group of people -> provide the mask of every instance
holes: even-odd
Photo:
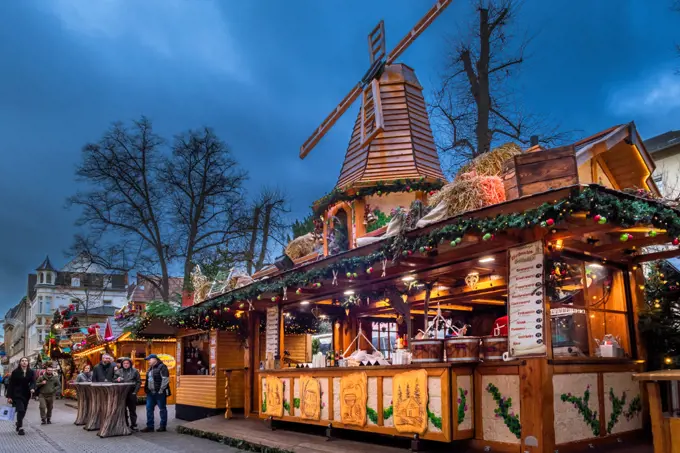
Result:
[[[30,399],[38,396],[41,424],[51,424],[51,419],[55,397],[61,388],[61,383],[58,374],[52,365],[48,365],[43,372],[38,375],[35,370],[30,368],[28,359],[24,357],[20,361],[18,366],[5,381],[7,401],[15,407],[16,413],[16,432],[20,435],[24,435],[23,422]]]
[[[22,358],[18,366],[5,381],[7,401],[15,407],[16,415],[16,432],[20,435],[25,435],[23,424],[29,401],[37,395],[42,424],[51,424],[54,400],[61,387],[60,379],[55,369],[48,365],[44,372],[40,374],[30,368],[28,358]],[[116,365],[112,356],[104,353],[100,362],[93,369],[87,364],[76,378],[76,383],[90,382],[95,383],[134,383],[125,399],[126,421],[133,431],[137,431],[137,395],[141,387],[141,377],[139,371],[134,368],[132,359],[125,357],[119,358]],[[170,380],[168,368],[154,353],[146,357],[148,364],[144,389],[146,396],[146,427],[139,431],[144,432],[155,432],[154,413],[158,405],[160,416],[160,425],[157,431],[164,432],[167,426],[167,398],[170,394]]]

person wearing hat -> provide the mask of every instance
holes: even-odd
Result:
[[[124,357],[120,359],[121,366],[116,371],[114,377],[114,382],[131,383],[135,384],[127,396],[125,403],[127,411],[126,412],[126,424],[128,424],[133,431],[137,431],[137,416],[136,412],[137,400],[137,394],[141,386],[141,378],[138,370],[133,367],[132,359]]]
[[[167,398],[170,394],[169,381],[170,383],[169,371],[166,365],[160,360],[156,354],[150,354],[146,359],[148,363],[145,385],[147,418],[146,422],[147,426],[140,431],[143,432],[154,432],[154,411],[157,404],[160,416],[160,425],[157,431],[162,432],[166,432],[167,420],[167,411],[166,404]]]

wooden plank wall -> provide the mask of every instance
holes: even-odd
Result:
[[[224,380],[222,380],[222,387],[218,397],[218,384],[216,376],[194,375],[180,375],[180,385],[177,389],[176,403],[180,404],[210,408],[224,407]]]
[[[504,163],[502,177],[506,195],[506,199],[510,200],[529,195],[578,183],[578,169],[576,165],[575,152],[573,148],[549,150],[517,155]]]
[[[217,343],[217,365],[218,373],[216,385],[219,398],[217,408],[225,408],[224,390],[226,379],[224,373],[218,370],[225,368],[229,368],[233,369],[244,368],[244,348],[241,340],[236,333],[230,332],[219,332]],[[245,400],[245,373],[242,371],[234,371],[230,382],[231,400],[231,408],[244,408]]]
[[[308,334],[286,334],[284,340],[284,347],[286,351],[290,352],[290,358],[299,362],[303,363],[312,362],[312,351],[311,346],[312,340],[312,336]],[[258,358],[258,367],[260,361],[265,361],[265,334],[260,334],[260,344]]]

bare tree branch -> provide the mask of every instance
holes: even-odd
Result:
[[[435,92],[429,110],[437,139],[437,144],[442,160],[458,165],[488,151],[494,146],[500,145],[499,140],[509,140],[524,144],[529,143],[531,135],[539,135],[540,144],[555,144],[571,134],[558,132],[546,119],[524,113],[515,95],[512,76],[526,62],[526,47],[530,41],[530,37],[516,37],[513,32],[512,23],[519,10],[518,0],[481,0],[477,3],[478,11],[477,20],[470,34],[451,41],[452,50],[440,86]]]

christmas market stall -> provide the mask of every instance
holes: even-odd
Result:
[[[369,36],[371,67],[364,78],[301,147],[303,159],[354,101],[361,98],[361,105],[336,187],[313,205],[314,220],[309,232],[294,239],[276,263],[237,285],[218,285],[197,279],[193,302],[162,321],[178,329],[177,416],[197,418],[223,410],[228,420],[233,407],[243,407],[246,416],[265,420],[269,425],[303,424],[327,427],[329,435],[345,430],[405,437],[418,449],[423,440],[458,443],[488,451],[522,452],[579,451],[591,444],[625,441],[641,434],[645,396],[632,374],[645,368],[647,356],[638,327],[639,318],[660,311],[661,305],[645,298],[644,263],[680,255],[680,212],[661,199],[651,176],[654,166],[633,123],[618,125],[567,146],[549,149],[534,144],[526,150],[508,143],[472,159],[448,183],[442,173],[421,87],[413,69],[394,61],[451,1],[439,1],[393,51],[386,53],[382,21]],[[184,374],[199,361],[201,373]]]
[[[438,191],[403,190],[394,199],[387,189],[382,204],[395,203],[388,228],[380,235],[350,236],[339,251],[337,216],[327,215],[337,207],[330,203],[322,215],[327,232],[319,232],[325,252],[316,260],[282,257],[274,267],[255,274],[253,283],[209,297],[175,314],[171,323],[184,326],[186,336],[200,335],[182,347],[205,350],[211,338],[229,334],[231,312],[245,320],[241,353],[244,391],[238,388],[234,377],[223,398],[241,400],[246,413],[274,423],[300,423],[408,437],[418,446],[421,440],[464,443],[506,451],[550,451],[631,438],[642,430],[644,395],[632,374],[644,369],[646,356],[638,330],[638,318],[656,307],[644,299],[643,263],[678,255],[680,213],[655,197],[657,190],[649,178],[652,169],[633,124],[615,127],[564,149],[534,149],[504,157],[499,176],[503,201],[455,212],[457,178]],[[313,338],[323,324],[330,326],[333,350],[289,359],[287,325]],[[353,219],[366,199],[354,196],[346,208]],[[633,152],[639,157],[616,165],[618,157]],[[414,199],[407,209],[400,205],[406,193]],[[214,381],[217,400],[223,383]],[[376,196],[368,187],[366,198]],[[422,180],[400,184],[425,184]]]

